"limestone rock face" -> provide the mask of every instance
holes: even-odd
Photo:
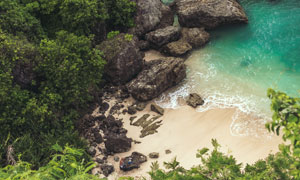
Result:
[[[130,34],[131,32],[139,37],[141,37],[145,34],[157,28],[164,28],[164,27],[172,25],[174,21],[174,17],[173,13],[169,7],[162,3],[161,0],[135,0],[135,1],[137,5],[137,10],[135,18],[135,24],[136,26],[130,30]]]
[[[176,10],[178,17],[179,22],[181,26],[186,27],[203,27],[207,29],[212,29],[220,25],[226,24],[239,23],[247,23],[248,19],[243,9],[239,3],[234,0],[176,0]]]
[[[187,42],[194,48],[196,48],[202,46],[208,42],[210,38],[210,34],[205,31],[204,28],[182,28],[181,35],[182,35],[182,39]]]
[[[106,40],[96,47],[104,53],[104,57],[107,63],[104,69],[105,70],[104,75],[105,79],[110,82],[116,85],[125,84],[138,74],[143,68],[144,63],[143,58],[145,54],[140,51],[138,43],[137,38],[133,37],[132,40],[125,38],[125,34],[120,34],[112,39]]]
[[[166,44],[170,42],[178,40],[180,37],[180,28],[178,27],[173,26],[169,26],[161,29],[158,29],[147,34],[146,35],[146,39],[154,48],[158,48],[165,44]]]
[[[140,101],[147,101],[152,99],[160,95],[164,91],[171,87],[176,85],[183,80],[186,76],[186,66],[183,59],[169,57],[171,58],[163,58],[158,60],[154,60],[150,62],[147,66],[137,77],[137,78],[128,83],[127,86],[130,93],[134,98]]]

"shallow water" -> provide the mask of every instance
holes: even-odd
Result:
[[[211,32],[212,39],[204,48],[194,51],[186,62],[188,66],[187,78],[183,84],[157,99],[156,102],[164,107],[175,108],[180,106],[180,97],[184,98],[191,92],[197,92],[203,96],[206,102],[204,106],[200,107],[198,111],[204,111],[215,108],[237,108],[236,113],[233,118],[231,129],[233,135],[258,135],[265,131],[264,124],[271,119],[270,102],[266,95],[268,88],[273,88],[287,93],[293,96],[299,96],[300,83],[300,0],[240,0],[249,18],[249,25],[233,25],[229,27],[222,27],[215,31]]]

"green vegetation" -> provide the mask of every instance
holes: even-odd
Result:
[[[0,162],[0,179],[99,179],[89,174],[94,165],[85,152],[88,143],[76,132],[75,122],[87,111],[89,106],[94,101],[93,96],[101,87],[101,80],[105,62],[102,55],[100,46],[94,47],[106,38],[112,38],[134,26],[133,16],[135,12],[135,3],[129,0],[1,0],[0,5]],[[199,150],[196,156],[201,159],[201,164],[188,170],[182,168],[175,158],[171,163],[164,163],[167,170],[160,169],[157,163],[152,163],[152,170],[149,174],[153,180],[234,179],[288,179],[300,179],[300,99],[290,97],[283,93],[269,90],[268,95],[272,101],[273,121],[266,125],[267,129],[277,134],[283,133],[283,140],[288,141],[287,145],[279,145],[280,152],[274,155],[270,155],[264,160],[260,160],[252,165],[247,164],[245,168],[236,162],[235,158],[219,151],[220,146],[216,140],[212,141],[214,148],[211,152],[206,148]],[[114,48],[115,44],[108,44],[111,55],[119,50]],[[125,33],[124,40],[131,41],[133,36]],[[122,42],[122,38],[116,39],[116,44]]]
[[[94,96],[101,87],[102,75],[105,63],[100,50],[93,47],[102,40],[106,38],[106,32],[114,30],[124,31],[133,26],[133,16],[135,12],[135,3],[129,0],[50,0],[1,0],[0,5],[0,137],[0,163],[1,167],[8,165],[2,172],[13,172],[17,169],[25,169],[23,173],[41,172],[41,167],[49,167],[49,162],[54,162],[53,156],[57,151],[53,150],[53,145],[65,146],[82,149],[87,149],[87,142],[80,137],[75,127],[76,121],[85,114],[89,106],[94,100]],[[16,167],[9,166],[18,156],[20,161]],[[14,153],[10,153],[9,148],[12,148]],[[26,171],[33,168],[32,172]]]
[[[277,134],[279,134],[281,127],[283,130],[283,140],[288,141],[288,145],[281,144],[279,147],[280,152],[275,154],[271,154],[264,160],[260,160],[252,165],[247,164],[245,168],[242,168],[242,165],[237,163],[234,157],[225,154],[219,151],[219,145],[216,140],[211,140],[214,148],[211,152],[206,148],[199,150],[196,156],[201,159],[201,164],[188,170],[181,167],[179,162],[175,159],[171,162],[163,164],[167,170],[160,169],[157,163],[152,163],[152,170],[149,174],[153,180],[196,180],[219,179],[259,180],[281,180],[300,179],[300,102],[300,98],[292,98],[281,92],[276,92],[271,89],[268,92],[268,97],[272,100],[273,120],[265,126],[271,131]]]

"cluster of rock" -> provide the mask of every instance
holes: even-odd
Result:
[[[168,6],[162,3],[161,0],[134,0],[137,5],[137,10],[135,18],[135,22],[136,26],[127,32],[134,36],[130,39],[126,34],[122,33],[110,39],[106,40],[96,47],[101,50],[106,61],[104,76],[107,82],[118,87],[108,85],[99,103],[99,115],[95,116],[91,115],[86,115],[79,123],[79,129],[82,129],[81,133],[89,140],[91,145],[88,151],[94,158],[98,164],[103,174],[107,176],[114,171],[114,167],[107,162],[107,157],[116,153],[126,152],[130,150],[133,140],[126,136],[127,130],[123,128],[123,124],[122,120],[114,117],[122,113],[133,115],[140,111],[144,110],[147,104],[145,102],[157,97],[163,92],[181,82],[186,76],[186,66],[183,59],[178,57],[183,57],[194,48],[198,48],[205,45],[210,40],[210,35],[206,30],[214,29],[220,25],[238,23],[247,23],[248,19],[241,6],[234,0],[175,0],[172,4]],[[141,127],[141,133],[140,138],[157,132],[157,128],[161,125],[160,117],[164,114],[164,110],[157,105],[151,105],[150,109],[158,114],[152,117],[147,113],[140,117],[131,116],[129,120],[131,125]],[[120,169],[126,171],[139,168],[141,163],[147,161],[147,156],[134,151],[131,155],[120,160]],[[143,61],[144,55],[143,51],[150,48],[158,50],[164,54],[172,57],[161,58],[147,62]],[[192,93],[187,100],[187,104],[195,108],[200,105],[204,105],[204,101],[198,94]],[[122,102],[131,95],[138,102],[126,108],[122,103]],[[106,94],[112,94],[117,100],[116,104],[110,106],[105,100],[111,97]],[[174,22],[174,14],[177,14],[180,26],[173,26]],[[154,152],[148,155],[151,158],[158,158],[159,154]],[[114,160],[119,163],[119,158],[115,156]]]

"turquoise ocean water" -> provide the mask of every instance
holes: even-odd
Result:
[[[193,52],[186,62],[188,69],[187,78],[184,83],[158,98],[156,102],[164,107],[175,108],[180,107],[180,99],[185,98],[191,92],[197,92],[203,96],[207,102],[197,110],[202,111],[218,108],[235,108],[236,110],[231,128],[232,134],[237,135],[256,135],[265,131],[264,127],[264,123],[271,119],[270,102],[266,96],[267,88],[273,88],[287,93],[292,96],[299,96],[300,84],[300,0],[239,0],[245,10],[249,20],[249,24],[245,25],[234,25],[227,27],[222,27],[210,32],[212,37],[210,42],[205,47]]]

